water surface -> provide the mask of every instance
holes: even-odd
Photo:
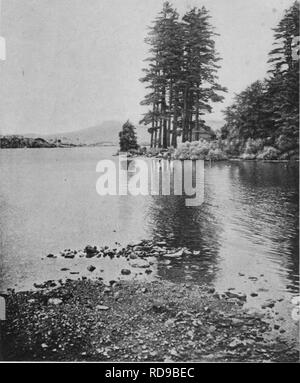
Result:
[[[205,200],[203,206],[191,208],[185,206],[184,197],[156,196],[99,196],[96,191],[96,182],[99,176],[96,172],[97,162],[102,159],[116,159],[113,155],[117,148],[74,148],[66,149],[0,150],[1,263],[0,290],[8,288],[25,289],[31,288],[34,282],[66,276],[59,268],[66,266],[70,267],[70,261],[62,259],[50,260],[44,257],[49,253],[57,253],[65,248],[82,249],[88,244],[116,246],[116,242],[123,245],[146,238],[163,239],[175,246],[185,246],[200,251],[199,256],[191,256],[180,259],[172,259],[170,263],[162,259],[154,262],[151,278],[159,277],[174,281],[212,284],[220,291],[230,288],[247,293],[249,306],[258,306],[268,298],[283,300],[278,312],[287,314],[289,299],[299,294],[298,219],[298,164],[290,163],[226,162],[205,164]],[[118,276],[123,261],[115,260],[110,263],[107,278]],[[86,268],[86,260],[75,260],[70,268],[83,272]],[[107,272],[107,259],[97,269],[102,276]],[[249,295],[253,292],[260,294],[254,299]]]

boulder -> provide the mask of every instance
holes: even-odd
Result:
[[[85,247],[84,252],[86,253],[86,257],[89,258],[91,258],[97,255],[98,253],[97,247],[95,246],[93,247],[89,245]]]

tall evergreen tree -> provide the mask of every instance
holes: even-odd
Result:
[[[200,9],[194,8],[185,14],[183,18],[183,23],[185,34],[185,41],[184,64],[183,74],[184,84],[184,93],[183,100],[184,104],[183,117],[183,141],[191,140],[193,128],[199,129],[200,125],[200,116],[212,110],[210,102],[218,102],[223,100],[223,96],[218,95],[218,91],[226,91],[226,89],[221,87],[217,82],[216,72],[219,67],[217,63],[220,59],[216,53],[214,37],[216,34],[209,22],[210,17],[208,11],[203,7]]]
[[[132,123],[131,123],[128,119],[124,125],[123,124],[122,130],[119,134],[120,144],[120,150],[125,152],[134,149],[138,149],[137,139],[136,135],[135,128]]]
[[[190,139],[194,127],[198,128],[205,122],[199,117],[206,111],[211,112],[210,101],[217,102],[223,99],[217,92],[226,90],[216,83],[216,75],[218,58],[215,51],[215,45],[213,39],[214,33],[209,23],[209,15],[205,8],[199,10],[195,8],[186,14],[180,22],[178,12],[166,1],[162,11],[154,22],[145,41],[151,46],[150,50],[151,56],[145,61],[149,62],[148,68],[144,69],[145,75],[140,81],[147,83],[147,88],[151,91],[140,104],[151,106],[141,122],[146,125],[151,124],[149,131],[151,135],[151,146],[166,147],[172,146],[176,147],[178,134],[182,134],[183,141]]]
[[[275,47],[269,54],[269,63],[273,64],[269,72],[270,76],[262,82],[257,81],[245,89],[246,90],[235,96],[233,104],[225,110],[225,124],[221,132],[222,138],[231,141],[235,153],[243,150],[246,140],[250,138],[255,139],[262,139],[266,146],[272,145],[281,152],[294,150],[298,148],[299,126],[299,57],[292,52],[296,49],[296,37],[299,36],[299,3],[296,1],[291,8],[286,11],[284,16],[275,29]]]
[[[278,135],[285,134],[296,139],[298,138],[299,116],[299,57],[293,56],[293,49],[296,49],[295,45],[297,44],[296,37],[299,36],[299,2],[297,1],[287,10],[275,30],[275,43],[274,41],[275,48],[269,54],[269,62],[273,64],[270,72],[272,77],[268,80],[272,103],[274,126]]]
[[[150,84],[146,87],[151,91],[140,104],[145,105],[150,105],[151,109],[145,114],[142,123],[147,124],[153,124],[149,130],[151,134],[153,146],[162,146],[167,147],[170,140],[171,124],[171,110],[174,98],[173,91],[180,67],[180,59],[182,56],[180,26],[178,22],[179,15],[171,6],[167,1],[163,6],[163,10],[156,19],[150,30],[145,42],[151,46],[150,51],[151,56],[145,60],[149,63],[148,68],[144,69],[145,75],[140,81]]]

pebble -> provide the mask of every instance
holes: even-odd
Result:
[[[104,305],[97,305],[96,308],[98,310],[105,311],[109,310],[109,307]]]
[[[57,298],[49,298],[48,303],[50,305],[59,305],[63,303],[63,301],[61,299]]]

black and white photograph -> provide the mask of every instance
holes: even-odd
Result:
[[[299,0],[0,0],[0,362],[52,363],[95,362],[109,367],[102,377],[136,380],[163,378],[199,379],[193,367],[199,364],[299,363],[300,334],[299,245]],[[144,371],[134,367],[141,364],[145,366]],[[184,362],[185,369],[175,368]]]

